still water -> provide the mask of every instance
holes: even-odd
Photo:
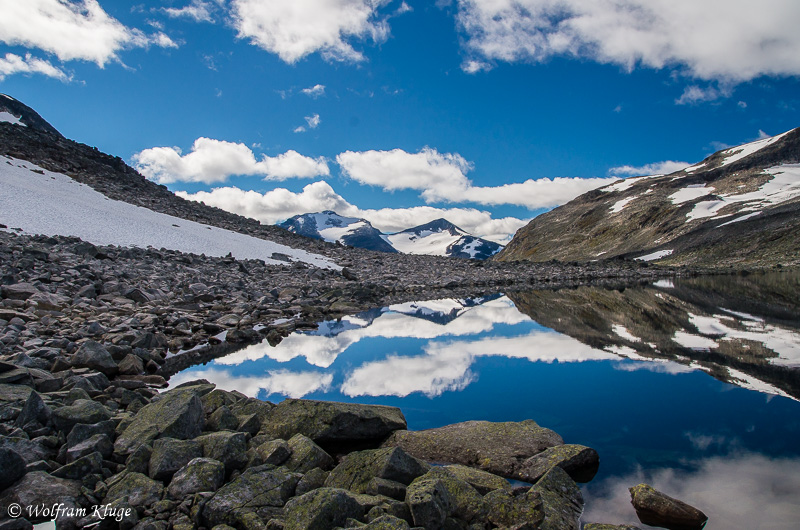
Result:
[[[204,377],[221,387],[276,402],[288,396],[400,406],[411,429],[424,429],[467,420],[518,421],[530,418],[562,435],[566,442],[591,446],[600,453],[601,468],[592,482],[583,486],[586,507],[582,522],[638,523],[626,488],[644,481],[703,510],[710,518],[707,528],[798,528],[800,514],[800,276],[789,274],[740,277],[708,277],[660,282],[617,289],[586,287],[566,290],[500,294],[474,299],[447,299],[398,304],[319,324],[318,330],[294,333],[274,348],[262,342],[172,377],[171,384]]]

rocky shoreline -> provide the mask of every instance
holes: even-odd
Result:
[[[469,422],[421,432],[406,431],[402,413],[395,408],[289,400],[273,405],[199,381],[161,392],[180,365],[199,361],[189,350],[204,343],[213,346],[222,332],[228,345],[267,340],[274,344],[296,329],[313,328],[319,320],[399,301],[481,294],[514,288],[559,288],[594,282],[649,281],[675,272],[628,262],[578,265],[539,264],[523,266],[406,256],[387,266],[385,255],[366,252],[367,259],[347,262],[342,272],[292,263],[271,267],[259,261],[189,255],[167,250],[99,247],[74,238],[31,236],[0,229],[0,470],[0,505],[38,506],[42,510],[0,522],[0,529],[30,528],[30,523],[58,518],[60,528],[82,527],[155,529],[212,528],[578,528],[583,502],[575,481],[592,478],[599,458],[591,448],[563,443],[559,435],[530,421],[511,424]],[[528,482],[526,487],[512,487],[506,478]],[[416,268],[412,285],[404,268]]]

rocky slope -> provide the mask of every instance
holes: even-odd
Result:
[[[619,256],[657,261],[672,265],[697,265],[713,267],[764,267],[800,264],[800,238],[796,237],[800,220],[800,128],[780,135],[717,152],[700,163],[671,174],[630,178],[587,193],[562,206],[537,217],[519,231],[507,247],[494,258],[501,261],[533,260],[588,261]]]

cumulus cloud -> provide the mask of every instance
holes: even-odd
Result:
[[[564,203],[585,192],[611,183],[614,179],[596,178],[556,178],[530,179],[523,182],[493,187],[474,187],[465,174],[473,168],[472,164],[457,153],[441,153],[427,146],[417,153],[409,153],[403,150],[354,152],[350,151],[339,154],[336,159],[345,175],[363,184],[378,186],[386,190],[412,189],[421,191],[421,197],[427,202],[470,202],[488,205],[510,204],[534,209],[552,207]]]
[[[202,137],[194,142],[190,153],[183,155],[178,147],[157,147],[144,150],[131,157],[137,169],[150,180],[164,184],[180,181],[209,183],[223,182],[233,175],[261,175],[267,180],[284,180],[290,178],[306,178],[330,175],[325,157],[311,158],[291,150],[274,157],[262,156],[261,160],[257,160],[253,152],[243,143],[235,143]]]
[[[272,394],[280,394],[290,398],[300,398],[313,392],[325,392],[329,390],[333,379],[333,375],[315,371],[293,372],[286,370],[280,370],[270,371],[265,374],[257,376],[236,375],[225,369],[210,368],[185,371],[171,378],[170,385],[174,387],[185,382],[202,378],[214,383],[218,388],[228,391],[239,391],[250,397],[257,397],[262,391],[268,396]]]
[[[314,86],[302,89],[301,92],[306,95],[315,99],[325,94],[325,85],[317,84]]]
[[[331,210],[345,216],[365,218],[381,231],[394,232],[444,217],[473,235],[499,242],[507,242],[519,228],[527,224],[528,220],[511,217],[496,219],[488,212],[470,208],[438,208],[423,206],[407,208],[361,209],[351,204],[335,192],[327,182],[321,181],[306,185],[301,192],[296,193],[283,188],[279,188],[263,193],[247,191],[234,187],[217,188],[209,192],[203,191],[191,194],[183,192],[176,193],[183,198],[202,202],[235,213],[253,218],[268,224],[273,224],[298,214]]]
[[[683,169],[690,166],[690,163],[679,161],[663,161],[639,166],[625,165],[611,168],[608,174],[622,176],[639,176],[666,175]]]
[[[192,0],[192,2],[184,7],[180,8],[164,8],[164,12],[170,17],[175,18],[185,17],[191,19],[196,22],[213,22],[212,14],[216,7],[210,2],[199,0]]]
[[[96,0],[84,0],[77,2],[69,2],[61,0],[0,0],[0,41],[8,44],[40,49],[53,54],[63,61],[72,60],[82,60],[93,62],[102,67],[109,61],[119,61],[118,52],[125,49],[154,45],[162,47],[176,47],[176,43],[163,33],[148,36],[140,30],[127,27],[106,13]]]
[[[466,37],[467,71],[474,71],[474,65],[483,61],[543,61],[554,56],[568,56],[619,65],[630,71],[638,65],[658,69],[675,66],[692,77],[709,80],[747,81],[762,75],[793,76],[800,74],[800,34],[795,27],[800,15],[800,4],[794,0],[709,0],[701,2],[684,0],[459,0],[457,22]]]
[[[382,42],[388,37],[389,28],[385,17],[379,17],[378,10],[387,4],[390,0],[294,0],[290,2],[264,2],[260,0],[233,0],[231,13],[234,26],[240,38],[248,39],[254,44],[277,55],[286,63],[294,63],[311,53],[320,52],[326,60],[357,62],[364,59],[363,55],[350,44],[351,39],[370,39],[376,42]]]
[[[305,119],[307,123],[309,128],[313,129],[318,127],[319,126],[321,122],[320,115],[318,114],[314,114],[311,116],[307,116],[303,119]]]
[[[25,74],[32,74],[36,73],[55,78],[60,80],[66,82],[71,80],[71,76],[66,74],[63,70],[53,65],[48,61],[34,57],[30,54],[26,54],[24,58],[11,53],[7,53],[4,58],[0,58],[0,82],[7,76],[20,73]]]

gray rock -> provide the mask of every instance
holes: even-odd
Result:
[[[7,507],[13,503],[17,504],[23,507],[34,506],[51,506],[63,503],[65,508],[78,508],[78,500],[81,496],[81,482],[79,481],[57,478],[43,471],[33,471],[26,474],[11,487],[0,493],[0,506]],[[44,522],[52,518],[41,515],[29,514],[25,512],[26,518],[33,523]]]
[[[26,462],[17,452],[7,448],[0,448],[0,491],[6,489],[23,476],[26,472]]]
[[[125,471],[112,477],[107,481],[108,485],[108,490],[104,499],[105,504],[124,499],[127,499],[127,503],[135,507],[143,507],[151,505],[161,499],[163,495],[164,488],[162,484],[140,473]]]
[[[48,406],[43,401],[40,395],[36,391],[31,391],[27,400],[15,422],[15,426],[22,428],[30,424],[46,425],[51,418],[52,412]]]
[[[666,495],[656,490],[649,485],[643,483],[629,489],[632,503],[641,522],[648,525],[662,527],[672,530],[699,530],[703,528],[708,520],[707,516],[700,510],[684,502]]]
[[[370,495],[381,495],[400,500],[404,500],[406,495],[407,488],[405,484],[391,480],[375,477],[368,482],[366,489],[366,493]]]
[[[314,468],[320,468],[326,470],[333,468],[334,461],[332,457],[309,438],[301,434],[297,434],[288,441],[288,445],[292,453],[289,459],[285,464],[288,469],[300,473],[304,473]]]
[[[199,436],[195,440],[202,445],[202,456],[220,461],[225,465],[226,473],[228,475],[234,470],[244,468],[247,463],[247,438],[245,434],[239,432],[222,431]]]
[[[233,406],[236,402],[236,396],[229,392],[219,389],[215,389],[202,397],[201,401],[203,405],[204,411],[207,415],[210,415],[220,407],[225,406]]]
[[[170,438],[161,438],[154,441],[151,456],[149,461],[148,472],[149,477],[161,481],[169,481],[176,472],[183,467],[190,461],[203,456],[203,446],[199,441],[193,440],[181,440]]]
[[[127,458],[125,462],[126,469],[129,471],[135,472],[147,475],[149,472],[149,464],[152,453],[152,447],[149,445],[139,445]]]
[[[401,449],[395,447],[381,449],[360,451],[349,454],[333,469],[325,484],[328,487],[347,489],[356,493],[367,493],[367,486],[373,478],[387,479],[408,485],[416,478],[426,473],[431,468],[428,464],[411,456]]]
[[[219,524],[226,524],[237,527],[255,517],[267,520],[279,514],[282,508],[293,494],[300,475],[281,469],[270,469],[271,465],[246,469],[238,478],[220,488],[205,504],[202,509],[202,519],[205,526],[212,527]]]
[[[14,436],[0,436],[0,449],[9,449],[15,452],[24,459],[27,465],[40,460],[48,460],[55,457],[55,451],[38,442],[42,440],[32,441],[26,438]]]
[[[67,463],[73,462],[85,456],[96,452],[106,459],[110,458],[113,451],[113,444],[106,434],[95,434],[89,438],[68,448],[66,452]]]
[[[108,376],[115,375],[118,371],[118,366],[106,348],[101,344],[93,340],[89,340],[81,345],[78,350],[73,356],[71,360],[71,364],[76,367],[86,367],[100,372]]]
[[[363,509],[352,493],[342,489],[323,487],[294,498],[287,502],[283,512],[284,530],[327,530],[344,525],[349,518],[358,519],[363,516]]]
[[[411,530],[409,524],[403,519],[390,515],[383,515],[374,519],[367,524],[361,527],[363,530]]]
[[[180,439],[190,439],[196,437],[202,432],[203,424],[203,413],[202,404],[198,395],[205,388],[194,386],[177,388],[163,393],[158,401],[153,401],[138,411],[133,420],[115,441],[115,451],[123,455],[130,454],[140,445],[149,443],[156,438],[165,437]]]
[[[477,490],[481,495],[485,495],[490,492],[499,489],[511,491],[511,485],[506,479],[488,472],[458,464],[443,466],[457,478],[469,484]]]
[[[465,523],[484,524],[488,513],[488,508],[481,495],[472,486],[456,477],[453,473],[442,467],[432,467],[426,474],[420,477],[413,482],[430,483],[439,483],[444,487],[449,501],[446,513],[448,517],[455,518]],[[413,486],[409,486],[407,493],[408,499],[408,491]]]
[[[68,448],[73,446],[98,434],[104,434],[111,439],[115,436],[115,423],[112,419],[92,424],[76,424],[72,429],[67,436],[66,441]]]
[[[541,525],[542,530],[578,530],[580,526],[580,517],[583,511],[584,502],[580,489],[567,473],[559,467],[553,467],[529,490],[536,493],[541,497],[543,503],[544,519]]]
[[[401,411],[395,407],[327,402],[310,400],[286,399],[270,411],[262,429],[263,433],[275,438],[288,439],[296,434],[303,434],[318,443],[340,443],[360,441],[375,441],[383,439],[395,430],[406,428],[406,421]]]
[[[78,399],[71,405],[58,408],[53,411],[52,418],[54,425],[60,430],[69,433],[76,424],[94,424],[100,422],[109,420],[112,414],[103,406],[99,403],[91,400],[82,399]]]
[[[325,481],[329,475],[329,472],[318,468],[314,468],[303,475],[296,487],[295,495],[299,496],[310,491],[324,486]]]
[[[176,499],[181,500],[195,493],[202,492],[215,492],[224,483],[225,475],[225,465],[214,459],[200,457],[193,459],[183,467],[175,473],[168,487],[168,491],[171,496]]]
[[[141,358],[132,354],[127,354],[120,362],[118,366],[119,373],[125,375],[136,375],[143,374],[145,371],[143,362]]]
[[[237,430],[240,422],[238,418],[232,413],[228,407],[223,405],[210,414],[206,422],[206,429],[213,431],[221,431],[226,430],[230,431]]]
[[[577,482],[589,482],[596,475],[599,465],[599,456],[596,450],[585,446],[572,444],[566,444],[548,448],[542,452],[525,460],[519,468],[517,479],[530,483],[534,483],[553,467],[557,466],[563,469]]]
[[[284,463],[290,458],[292,451],[288,444],[285,440],[277,439],[260,444],[256,449],[256,452],[262,464],[269,464],[278,466]]]
[[[538,528],[544,518],[543,502],[539,494],[532,491],[511,491],[507,489],[496,489],[485,495],[484,500],[488,508],[488,520],[494,525],[501,527],[533,529]]]
[[[34,285],[24,282],[0,287],[0,292],[3,298],[6,298],[14,300],[26,300],[40,291]]]
[[[383,447],[400,447],[413,456],[427,461],[458,464],[474,467],[508,478],[516,478],[522,463],[530,457],[543,451],[549,447],[563,444],[562,438],[552,430],[541,427],[532,420],[519,422],[504,422],[470,421],[422,431],[396,431],[384,442]]]
[[[405,503],[409,506],[415,526],[423,527],[427,530],[433,530],[442,528],[450,510],[451,500],[443,482],[440,478],[430,477],[424,478],[420,477],[407,488]]]
[[[94,452],[73,460],[69,463],[53,471],[52,475],[56,477],[78,480],[82,480],[86,477],[92,474],[98,474],[102,473],[103,461],[103,456],[98,452]]]

